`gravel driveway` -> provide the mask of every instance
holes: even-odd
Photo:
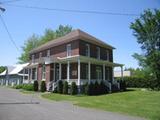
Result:
[[[70,103],[66,102],[59,102],[51,101],[40,98],[38,94],[31,95],[27,95],[23,94],[17,90],[12,89],[4,87],[0,87],[0,120],[143,120],[140,118],[136,117],[132,117],[119,114],[115,113],[102,111],[79,107],[75,106]],[[39,104],[36,103],[38,102]]]

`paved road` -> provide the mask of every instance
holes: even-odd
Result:
[[[12,89],[3,87],[0,87],[0,120],[141,120],[140,118],[127,116],[119,114],[114,113],[95,110],[74,106],[70,103],[66,102],[56,102],[47,100],[40,98],[38,94],[34,95],[25,95],[21,93],[17,90]],[[33,103],[34,102],[38,102],[41,104],[24,104],[27,103],[31,103],[31,99]]]

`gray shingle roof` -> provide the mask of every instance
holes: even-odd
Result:
[[[76,29],[78,30],[74,30],[71,32],[62,37],[55,39],[44,44],[36,48],[31,51],[30,50],[30,54],[37,52],[42,51],[46,49],[48,49],[55,46],[71,41],[79,39],[82,39],[88,42],[94,43],[93,42],[104,47],[110,48],[111,49],[115,49],[114,47],[94,37],[85,32],[80,30],[81,29]]]

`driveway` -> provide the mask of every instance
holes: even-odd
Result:
[[[75,106],[70,103],[66,102],[59,102],[51,101],[40,98],[38,94],[30,95],[23,94],[17,90],[4,87],[0,87],[0,120],[141,120],[141,118],[136,117],[132,117],[119,114],[115,113],[102,111],[79,107]],[[39,104],[36,103],[38,102]]]

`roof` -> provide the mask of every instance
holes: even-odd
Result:
[[[7,66],[7,70],[6,70],[0,74],[0,76],[6,75],[8,71],[9,76],[10,75],[13,75],[18,74],[21,70],[22,72],[23,68],[29,65],[29,63],[24,63],[26,64],[19,64],[11,66]]]
[[[81,39],[85,41],[93,43],[93,42],[101,46],[106,47],[111,49],[115,49],[114,47],[96,38],[91,35],[90,35],[87,33],[79,29],[75,30],[74,30],[71,32],[62,37],[60,37],[51,41],[48,42],[30,51],[30,54],[37,52],[39,52],[50,48],[56,46],[67,42],[72,41],[79,39]]]

